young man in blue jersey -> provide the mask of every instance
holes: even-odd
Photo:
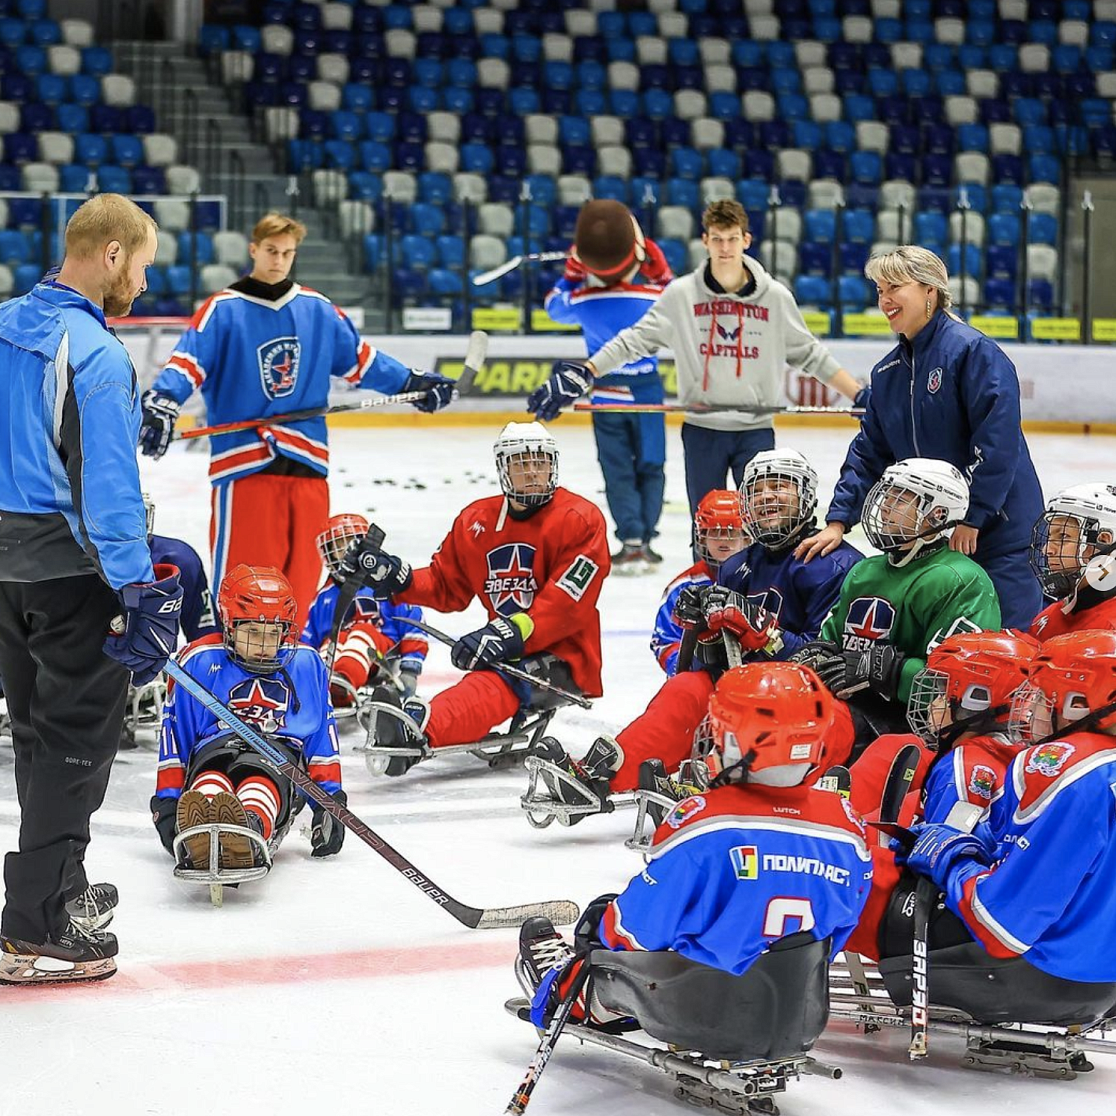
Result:
[[[530,918],[521,929],[517,974],[532,999],[532,1021],[545,1026],[592,948],[676,952],[693,961],[739,975],[783,937],[805,930],[817,941],[830,940],[830,957],[841,949],[858,920],[871,880],[871,860],[865,843],[864,824],[840,795],[813,788],[814,779],[825,763],[825,743],[834,711],[834,701],[811,670],[792,663],[754,663],[731,669],[718,683],[707,705],[714,738],[723,755],[723,767],[706,791],[681,801],[654,834],[647,866],[617,895],[603,895],[588,906],[577,931],[578,950],[565,943],[547,918]],[[592,984],[588,1000],[582,994],[572,1017],[603,1025],[624,1017],[610,1008],[607,984]],[[822,871],[800,870],[799,864],[824,866]]]
[[[295,283],[289,276],[306,229],[298,220],[271,212],[256,223],[251,242],[252,272],[203,302],[151,389],[143,394],[142,451],[160,458],[169,446],[180,407],[197,388],[203,392],[209,423],[216,424],[261,418],[261,425],[211,437],[212,514],[210,536],[213,582],[220,583],[226,570],[241,562],[271,565],[281,569],[294,586],[301,624],[318,587],[322,566],[314,543],[329,515],[327,426],[324,416],[270,424],[266,417],[327,407],[330,388],[337,381],[382,392],[425,391],[416,408],[431,412],[447,405],[455,396],[454,382],[434,373],[415,372],[363,341],[350,321],[325,295]]]
[[[156,256],[156,224],[132,202],[117,194],[100,194],[80,206],[66,226],[64,263],[55,275],[0,307],[0,641],[0,667],[12,728],[20,818],[19,845],[5,857],[6,902],[0,924],[0,982],[31,984],[105,979],[115,972],[116,937],[90,928],[118,899],[115,886],[88,884],[84,867],[91,815],[101,806],[120,735],[128,682],[141,685],[158,674],[176,643],[182,594],[176,569],[151,564],[135,451],[140,422],[139,389],[127,351],[107,326],[106,318],[125,316],[146,287],[145,272]]]
[[[574,243],[563,276],[545,298],[545,310],[554,321],[579,325],[591,353],[643,316],[674,277],[659,247],[643,234],[628,207],[616,200],[596,199],[586,203],[578,215]],[[651,547],[661,513],[665,481],[665,417],[661,414],[600,413],[592,416],[598,456],[604,478],[606,497],[622,549],[612,555],[613,572],[642,572],[662,559]],[[664,394],[655,354],[627,362],[594,383],[591,403],[621,405],[663,403]]]

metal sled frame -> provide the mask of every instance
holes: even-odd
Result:
[[[1045,1028],[1029,1024],[987,1025],[978,1023],[959,1009],[930,1005],[929,1027],[932,1032],[961,1036],[967,1045],[961,1059],[962,1065],[978,1070],[1008,1072],[1025,1076],[1069,1080],[1094,1068],[1085,1056],[1087,1052],[1116,1055],[1116,1040],[1102,1037],[1116,1028],[1116,1020],[1108,1020],[1087,1030],[1079,1027]],[[847,963],[840,959],[830,965],[830,1018],[847,1020],[864,1026],[867,1032],[885,1027],[907,1028],[910,1024],[910,1008],[898,1008],[891,1002],[882,978],[872,962],[864,960],[868,989],[867,997],[855,990]]]
[[[690,1104],[714,1109],[719,1112],[749,1116],[754,1113],[765,1113],[777,1116],[779,1111],[771,1099],[776,1094],[786,1091],[788,1082],[810,1074],[839,1079],[843,1071],[806,1055],[771,1061],[726,1062],[709,1059],[699,1052],[646,1044],[604,1032],[581,1023],[567,1022],[563,1032],[577,1038],[579,1042],[597,1045],[643,1062],[664,1073],[676,1083],[674,1095]],[[529,1019],[530,1002],[525,998],[517,997],[506,1002],[505,1009],[519,1019]]]
[[[531,826],[540,829],[546,828],[556,820],[562,825],[568,826],[574,823],[575,818],[595,814],[605,814],[636,805],[635,792],[623,792],[608,795],[603,802],[590,792],[579,780],[542,757],[528,755],[522,760],[529,776],[528,790],[519,800]],[[579,798],[577,803],[569,803],[548,794],[547,779],[559,782]]]
[[[186,829],[175,836],[172,850],[176,861],[174,876],[187,882],[209,885],[212,906],[219,907],[223,906],[223,887],[263,879],[272,868],[272,849],[262,835],[247,827],[217,823],[208,823]],[[263,863],[249,868],[222,868],[219,863],[220,851],[218,837],[223,834],[247,838]],[[186,867],[185,839],[207,833],[210,838],[209,866],[204,869]]]
[[[519,763],[529,749],[544,735],[558,708],[551,708],[528,715],[517,727],[514,717],[508,732],[489,734],[477,742],[432,748],[424,743],[411,746],[380,746],[366,739],[362,750],[369,773],[377,777],[385,774],[388,761],[394,757],[408,758],[420,762],[438,756],[466,753],[484,761],[492,768],[510,767]],[[410,718],[397,707],[381,702],[369,702],[361,709],[361,716],[368,715],[370,727],[375,713],[383,712],[396,717],[411,729],[416,728]]]
[[[631,792],[637,809],[637,813],[632,836],[625,840],[624,844],[627,849],[643,854],[649,853],[654,834],[660,823],[656,821],[651,811],[652,807],[662,809],[664,818],[677,804],[677,800],[657,792],[642,789]],[[647,824],[648,817],[653,823],[648,831]]]

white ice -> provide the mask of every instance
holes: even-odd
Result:
[[[122,901],[112,929],[120,936],[119,974],[105,984],[59,989],[0,989],[0,1116],[103,1116],[280,1113],[498,1114],[503,1111],[535,1048],[535,1031],[505,1014],[503,1000],[518,993],[511,970],[516,933],[464,929],[351,834],[339,858],[312,862],[306,839],[291,833],[268,880],[226,894],[224,909],[211,908],[207,891],[175,880],[146,810],[154,784],[154,739],[119,757],[88,855],[92,879],[117,883]],[[622,845],[633,813],[588,819],[574,829],[531,830],[517,805],[526,781],[522,772],[492,772],[470,756],[435,759],[398,780],[373,779],[355,754],[355,728],[345,728],[343,769],[351,807],[444,889],[470,906],[498,906],[551,898],[588,899],[621,886],[640,865]],[[1027,1114],[1057,1106],[1062,1116],[1100,1111],[1116,1089],[1116,1059],[1098,1055],[1096,1072],[1064,1084],[975,1073],[958,1067],[959,1041],[934,1037],[928,1063],[908,1065],[903,1032],[866,1037],[838,1022],[825,1033],[814,1053],[846,1071],[843,1080],[803,1079],[779,1103],[788,1116],[863,1116],[864,1112]],[[463,504],[495,490],[490,448],[496,426],[350,429],[333,431],[332,509],[367,512],[387,530],[388,547],[415,563],[424,563]],[[577,755],[602,731],[615,731],[642,710],[662,678],[646,644],[662,586],[690,561],[679,435],[671,430],[660,573],[640,578],[610,578],[603,591],[605,696],[588,712],[561,712],[553,727]],[[528,1108],[536,1116],[655,1116],[686,1111],[661,1075],[635,1062],[563,1039]],[[144,462],[144,483],[156,500],[158,531],[183,536],[205,554],[209,508],[206,455],[177,444],[161,463]],[[1036,435],[1029,441],[1046,490],[1116,475],[1116,438]],[[558,424],[563,484],[605,506],[590,430]],[[803,449],[823,477],[823,508],[848,440],[847,431],[786,428],[778,441]],[[0,742],[0,850],[15,847],[17,815],[9,741]],[[444,647],[434,646],[421,688],[431,694],[454,678]],[[483,614],[475,604],[467,614],[433,619],[453,634],[478,626]]]

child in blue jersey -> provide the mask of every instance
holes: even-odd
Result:
[[[840,795],[814,788],[813,781],[825,759],[825,743],[835,703],[813,672],[796,664],[767,662],[733,668],[721,678],[709,701],[709,717],[725,765],[705,792],[680,801],[654,835],[649,862],[619,896],[603,896],[588,907],[577,934],[591,946],[617,950],[675,951],[689,959],[739,976],[779,939],[803,930],[830,944],[831,956],[841,949],[858,920],[873,872],[861,820]],[[547,919],[530,919],[521,930],[518,973],[533,992],[533,1022],[544,1026],[581,966],[586,964],[585,951],[566,946]],[[579,1002],[573,1017],[604,1025],[621,1017],[608,1007],[608,990],[593,985],[590,1003]]]
[[[733,491],[714,490],[704,496],[694,517],[695,544],[699,557],[695,563],[672,580],[664,592],[656,618],[651,640],[651,650],[668,677],[675,675],[683,630],[674,615],[679,594],[688,589],[698,589],[710,586],[715,582],[719,568],[747,544],[749,539],[744,530],[739,494]]]
[[[942,822],[915,826],[916,842],[906,861],[914,872],[930,877],[944,893],[947,906],[993,958],[1021,958],[1049,975],[1071,981],[1102,984],[1116,980],[1116,795],[1116,632],[1083,630],[1046,641],[1027,669],[1028,680],[1013,704],[1009,730],[1028,747],[1013,760],[1005,786],[1004,827],[994,848],[978,833],[963,833]]]
[[[574,243],[564,274],[545,298],[545,311],[555,322],[580,325],[589,351],[594,352],[645,314],[674,276],[660,248],[644,236],[630,210],[618,200],[598,199],[586,202],[578,216]],[[641,572],[662,559],[651,547],[661,513],[665,481],[665,420],[663,414],[593,414],[593,427],[609,508],[622,549],[611,557],[615,572]],[[590,400],[595,404],[660,404],[665,399],[656,355],[626,363],[595,382]]]
[[[422,608],[388,600],[377,601],[370,586],[362,586],[357,592],[340,627],[330,683],[331,696],[336,710],[355,706],[360,688],[385,682],[407,697],[415,693],[428,649],[427,637],[421,630],[408,624],[408,620],[422,620]],[[335,608],[343,577],[340,571],[341,560],[352,543],[364,537],[369,529],[367,518],[346,512],[332,517],[316,542],[330,579],[312,603],[301,641],[318,649],[328,658]]]
[[[336,730],[324,664],[315,650],[295,642],[296,601],[288,580],[274,568],[239,565],[222,581],[218,601],[223,630],[187,646],[179,658],[180,665],[235,713],[306,769],[310,777],[344,804]],[[156,793],[151,802],[154,824],[165,847],[172,852],[176,833],[215,822],[251,828],[274,848],[285,833],[299,804],[293,801],[289,786],[261,756],[229,731],[211,711],[171,681],[164,710]],[[345,830],[315,805],[312,840],[314,858],[339,852]],[[242,835],[221,835],[219,857],[222,868],[252,868],[255,859],[251,841]],[[205,832],[185,839],[186,859],[193,868],[209,866],[210,836]]]

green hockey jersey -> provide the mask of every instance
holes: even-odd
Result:
[[[924,667],[927,654],[948,636],[963,631],[1000,630],[1001,616],[996,590],[986,572],[970,558],[943,546],[921,554],[904,567],[892,566],[884,555],[871,556],[852,566],[842,585],[838,601],[823,623],[818,638],[839,644],[846,651],[864,651],[877,641],[890,644],[905,655],[897,697],[906,704],[914,676]]]

